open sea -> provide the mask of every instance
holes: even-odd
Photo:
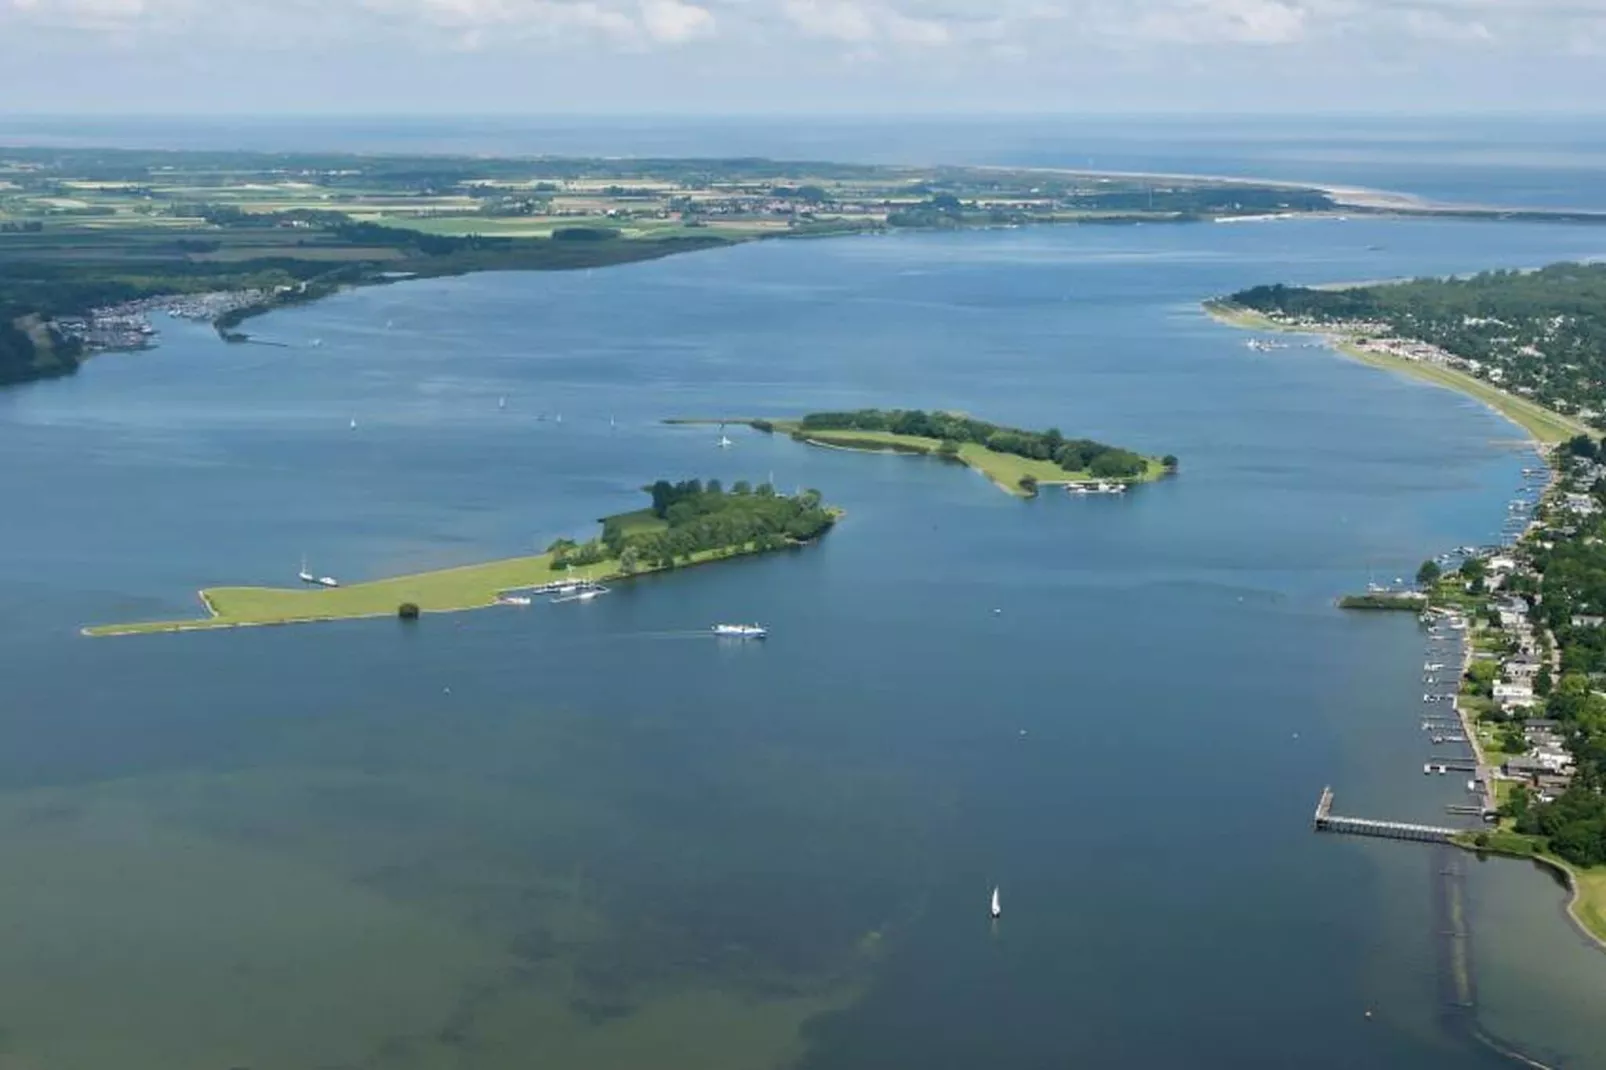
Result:
[[[1532,454],[1515,427],[1469,399],[1307,347],[1261,354],[1199,312],[1199,300],[1248,285],[1446,273],[1606,255],[1606,227],[1354,219],[1227,225],[1043,228],[762,243],[597,271],[482,275],[367,288],[252,322],[264,345],[223,345],[209,329],[164,319],[158,349],[92,359],[75,378],[0,391],[0,1068],[66,1070],[512,1070],[858,1070],[862,1068],[1494,1068],[1511,1064],[1487,1040],[1556,1067],[1606,1067],[1605,957],[1568,926],[1555,882],[1526,864],[1407,844],[1312,835],[1311,810],[1326,783],[1343,813],[1440,823],[1461,778],[1422,776],[1421,632],[1410,614],[1342,614],[1332,599],[1456,545],[1492,541]],[[6,121],[0,140],[427,149],[585,152],[945,159],[1324,179],[1484,203],[1606,205],[1601,128],[1527,125],[1552,162],[1523,162],[1495,128],[1437,124],[1438,141],[1357,120],[1327,137],[1249,121],[1213,142],[1059,124],[925,123],[907,143],[822,121],[767,140],[741,124],[399,125],[38,125]],[[292,584],[301,559],[347,582],[525,552],[644,502],[643,483],[694,476],[818,488],[848,515],[817,547],[624,583],[598,601],[391,620],[90,640],[81,625],[198,612],[195,590],[215,584]],[[670,415],[775,415],[864,406],[948,408],[1181,457],[1181,474],[1118,499],[1010,498],[972,472],[920,459],[811,449],[779,437],[662,424]],[[767,643],[727,644],[706,634],[717,620],[763,621]],[[992,886],[1002,887],[1003,919],[985,916]]]

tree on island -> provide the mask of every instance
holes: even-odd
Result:
[[[997,425],[951,412],[870,409],[844,412],[822,412],[805,415],[799,424],[803,438],[811,430],[871,431],[940,440],[935,452],[942,457],[956,456],[962,443],[975,443],[993,451],[1038,461],[1051,461],[1067,472],[1091,474],[1094,478],[1121,480],[1141,477],[1147,469],[1147,460],[1134,452],[1086,439],[1066,439],[1056,427],[1040,433]]]
[[[1420,588],[1429,589],[1436,585],[1442,574],[1442,569],[1434,560],[1425,560],[1416,572],[1416,582]]]
[[[420,608],[415,602],[403,602],[398,607],[398,618],[405,621],[416,621],[420,615]]]

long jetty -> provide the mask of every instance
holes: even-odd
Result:
[[[1333,788],[1324,787],[1314,813],[1314,827],[1316,831],[1422,842],[1449,843],[1460,830],[1444,827],[1342,816],[1331,813],[1334,799]]]

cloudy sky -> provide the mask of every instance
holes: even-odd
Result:
[[[0,112],[644,113],[1307,110],[1414,112],[1458,110],[1599,111],[1606,107],[1606,0],[0,0]]]

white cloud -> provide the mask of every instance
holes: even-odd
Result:
[[[1158,40],[1188,42],[1239,42],[1259,44],[1285,44],[1301,39],[1307,31],[1307,11],[1287,0],[1186,0],[1180,3],[1159,5],[1142,17],[1135,28],[1141,36]]]
[[[876,38],[876,28],[866,9],[850,0],[782,0],[782,14],[798,29],[810,36],[829,38],[848,43],[865,44]]]
[[[1409,49],[1413,42],[1431,42],[1436,63],[1460,55],[1528,54],[1561,56],[1596,51],[1606,33],[1606,0],[0,0],[0,49],[26,53],[34,36],[89,51],[101,37],[125,43],[158,36],[235,51],[262,50],[291,39],[335,47],[427,53],[443,47],[507,53],[557,48],[633,52],[678,46],[715,35],[731,42],[762,67],[767,49],[790,66],[809,53],[792,51],[797,42],[822,42],[852,56],[887,64],[913,63],[922,51],[949,46],[950,61],[973,71],[991,66],[1015,75],[1029,63],[1087,65],[1107,56],[1174,56],[1178,47],[1253,45],[1267,49],[1328,49],[1336,61],[1342,48],[1370,51]],[[1209,63],[1209,51],[1186,57],[1189,64]]]
[[[707,9],[681,0],[644,0],[641,14],[643,26],[648,36],[658,41],[676,43],[714,34],[716,27],[716,17]]]
[[[782,0],[780,9],[783,19],[806,36],[831,40],[858,47],[860,55],[870,55],[878,43],[915,47],[930,47],[948,44],[957,38],[956,27],[963,24],[963,18],[948,8],[927,2],[905,0],[901,3],[861,3],[854,0]]]

